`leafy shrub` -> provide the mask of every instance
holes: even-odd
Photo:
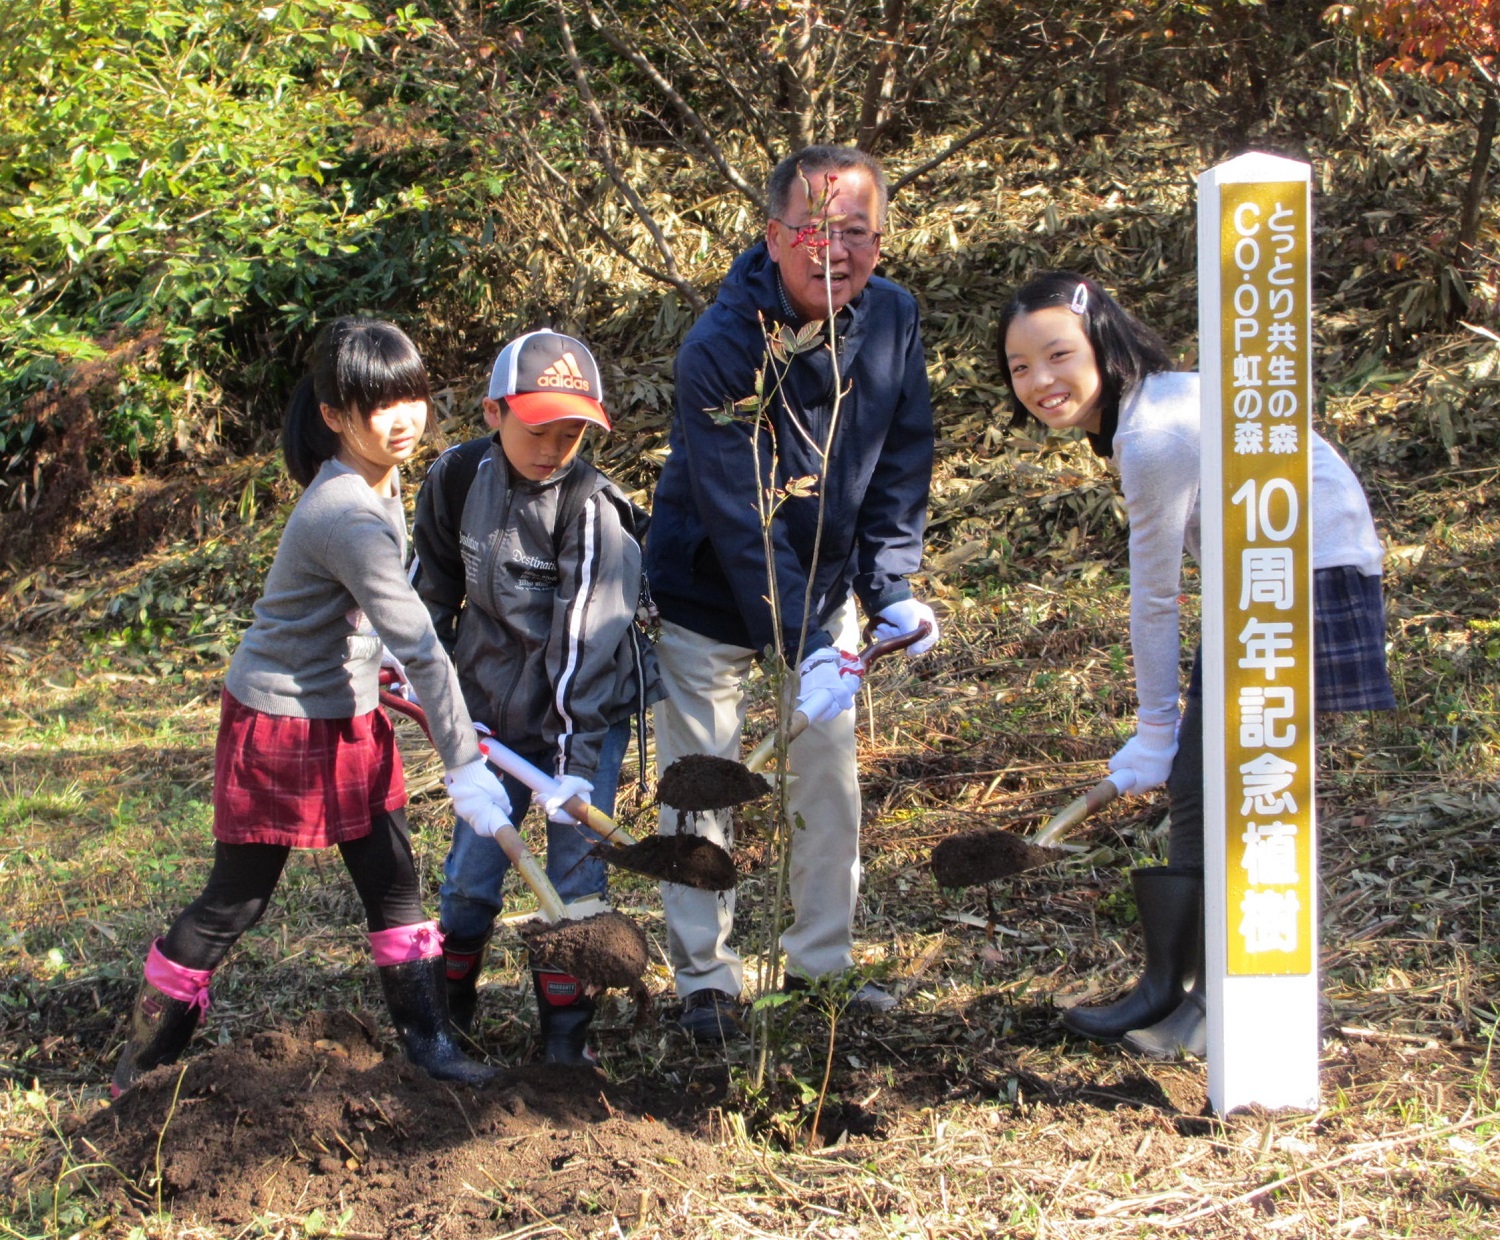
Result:
[[[394,237],[427,208],[423,190],[396,182],[351,141],[352,128],[372,101],[369,64],[425,28],[409,8],[377,21],[358,0],[287,0],[272,6],[236,0],[202,6],[178,0],[41,0],[13,13],[0,52],[0,434],[9,504],[37,501],[28,466],[41,436],[33,397],[63,382],[76,366],[147,330],[160,333],[159,347],[90,398],[98,404],[99,452],[122,460],[200,445],[219,434],[220,383],[250,367],[248,379],[277,387],[266,360],[285,362],[315,317],[364,307],[397,312],[421,281],[425,252]],[[275,408],[281,399],[250,392],[243,399]]]

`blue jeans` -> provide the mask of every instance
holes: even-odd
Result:
[[[444,880],[440,889],[440,917],[444,932],[461,941],[481,938],[489,932],[503,907],[502,886],[511,863],[495,840],[478,834],[461,818],[456,820],[452,844],[444,865]],[[547,822],[546,874],[565,903],[606,893],[606,865],[601,859],[586,856],[600,838],[579,824]],[[612,817],[620,769],[632,732],[631,718],[611,726],[602,743],[591,801],[599,810]],[[517,814],[516,825],[520,827],[532,792],[511,775],[500,776]],[[552,752],[519,751],[528,761],[546,771],[551,768]]]

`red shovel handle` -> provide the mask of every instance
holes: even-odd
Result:
[[[627,830],[601,811],[579,797],[572,797],[561,807],[578,822],[594,831],[601,838],[618,847],[630,846],[638,842]],[[534,791],[540,791],[542,782],[552,784],[550,778],[490,737],[481,737],[480,748],[487,760],[518,779]],[[412,719],[419,725],[431,743],[432,738],[425,710],[419,705],[383,688],[379,696],[382,707]],[[384,669],[379,680],[382,685],[395,683],[399,680],[390,669]]]
[[[923,620],[912,630],[881,641],[872,640],[877,623],[872,620],[863,633],[868,643],[859,653],[858,657],[867,669],[871,663],[884,655],[910,647],[925,638],[932,630],[931,622]]]
[[[419,705],[395,693],[382,688],[379,697],[382,706],[410,718],[418,724],[430,742],[433,740],[425,710]],[[382,670],[380,683],[384,685],[397,682],[398,678],[388,669]]]

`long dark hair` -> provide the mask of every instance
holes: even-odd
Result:
[[[345,417],[367,419],[374,411],[406,400],[430,401],[429,378],[415,345],[396,325],[385,321],[347,316],[331,321],[317,336],[310,352],[308,374],[300,381],[291,398],[284,420],[282,443],[288,472],[300,485],[308,486],[324,462],[337,454],[340,444],[339,435],[326,424],[319,406],[326,405],[341,412]]]
[[[1019,315],[1057,306],[1075,306],[1080,298],[1086,302],[1080,315],[1100,372],[1103,439],[1111,439],[1122,397],[1148,376],[1172,369],[1171,355],[1160,335],[1122,308],[1099,283],[1074,272],[1058,270],[1037,275],[1018,288],[1001,310],[997,328],[997,351],[1001,373],[1014,403],[1013,425],[1023,424],[1029,413],[1015,394],[1004,342],[1010,325]]]

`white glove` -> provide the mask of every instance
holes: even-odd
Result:
[[[1108,766],[1111,772],[1130,771],[1136,778],[1130,791],[1142,792],[1166,783],[1178,748],[1176,724],[1138,723],[1137,733],[1109,761]]]
[[[477,834],[492,838],[511,823],[511,803],[503,785],[491,770],[485,759],[480,758],[445,773],[444,781],[457,814],[467,822]]]
[[[577,776],[563,775],[556,779],[554,793],[541,799],[541,804],[549,820],[556,823],[571,824],[577,820],[563,809],[565,803],[576,796],[587,804],[591,804],[592,784]]]
[[[929,651],[937,644],[939,637],[939,625],[931,607],[913,598],[909,598],[889,605],[877,614],[875,627],[872,636],[876,641],[882,641],[914,631],[921,623],[926,622],[931,626],[930,633],[906,648],[907,657],[913,657]]]
[[[410,682],[404,664],[382,643],[381,651],[380,666],[393,670],[397,678],[397,683],[392,690],[414,704],[420,704],[418,697]]]
[[[830,647],[824,647],[805,659],[799,669],[800,688],[796,706],[812,724],[825,722],[852,708],[859,689],[864,668],[857,657]]]

